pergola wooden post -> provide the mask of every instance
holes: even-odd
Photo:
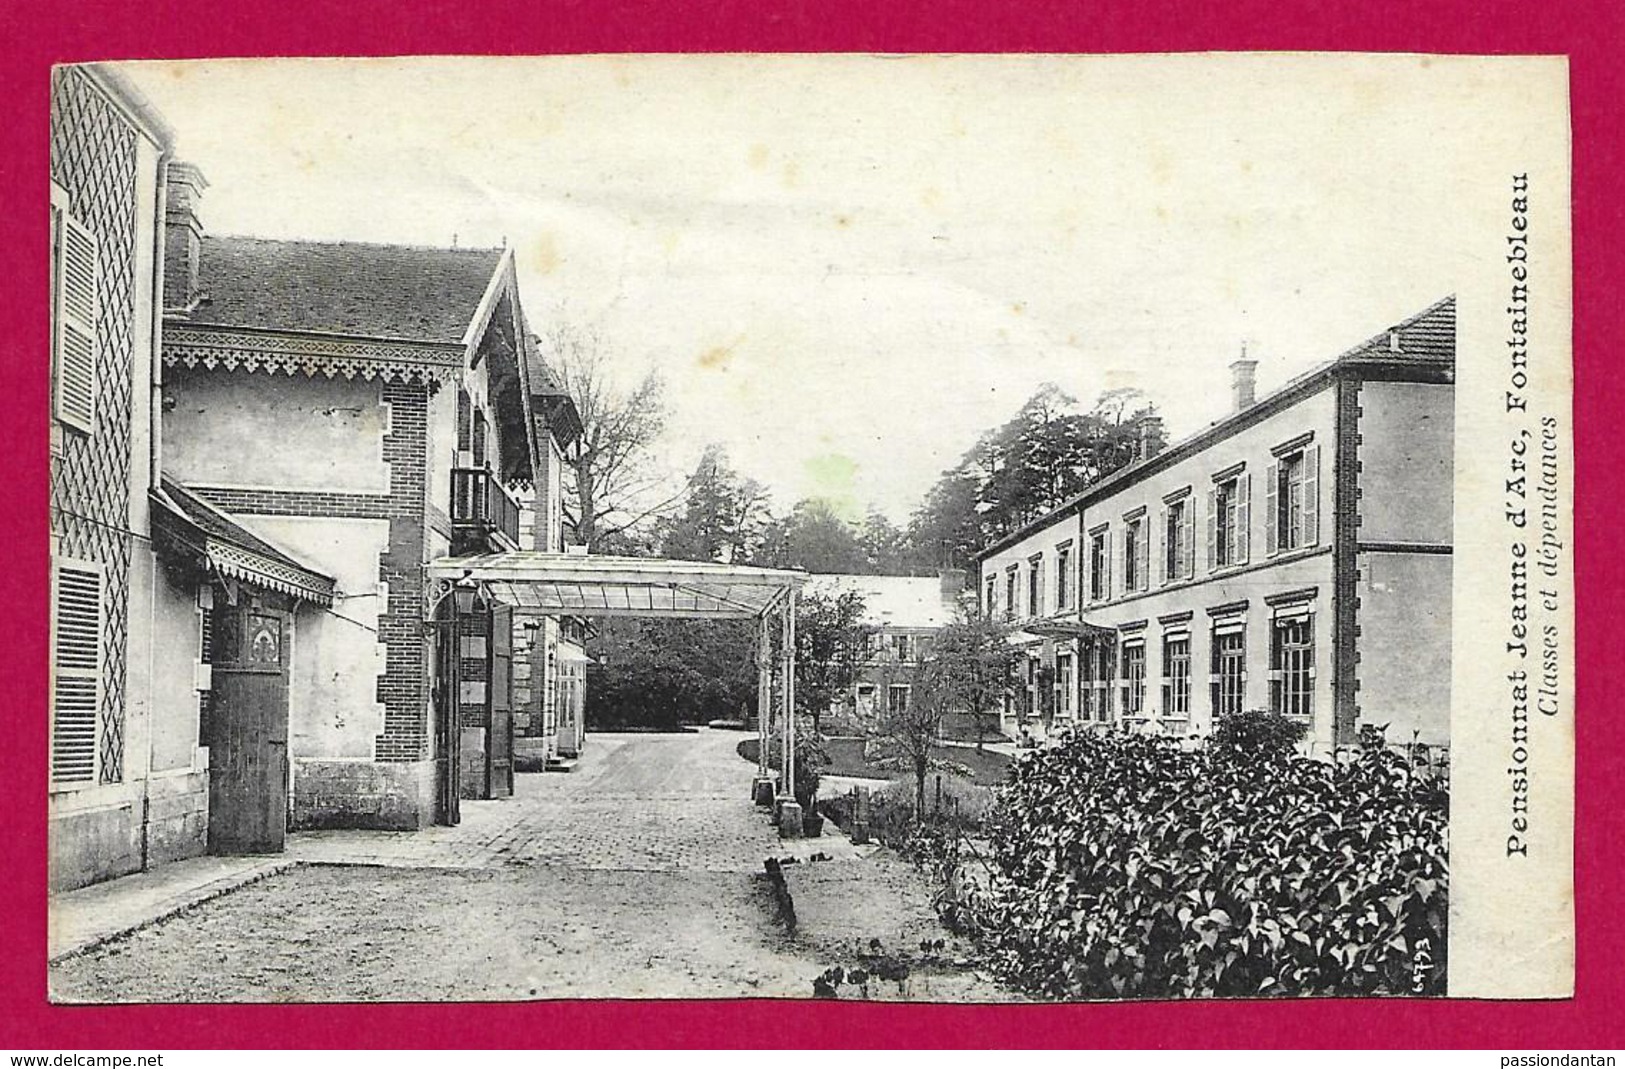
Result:
[[[476,583],[499,601],[533,613],[560,616],[758,620],[758,707],[760,751],[753,797],[764,805],[777,803],[776,814],[783,835],[801,835],[801,811],[794,797],[795,749],[795,611],[799,586],[807,578],[804,572],[719,563],[551,553],[539,551],[510,551],[431,560],[427,572],[434,585],[426,608],[431,615],[435,604],[455,585]],[[782,687],[783,746],[782,779],[775,790],[769,753],[773,712],[771,615],[783,612]]]
[[[757,709],[759,745],[758,773],[752,789],[753,799],[758,805],[772,806],[776,794],[770,768],[770,747],[772,712],[772,666],[771,632],[768,617],[765,613],[758,619],[758,636],[756,652],[758,675]]]
[[[788,837],[800,836],[803,813],[795,794],[795,646],[796,642],[795,621],[797,590],[792,586],[783,602],[783,623],[784,647],[781,652],[784,676],[784,682],[781,689],[783,706],[783,730],[782,777],[778,802],[778,824],[781,835]]]

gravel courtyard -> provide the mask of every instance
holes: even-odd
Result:
[[[803,924],[787,932],[761,862],[783,852],[766,819],[747,799],[751,767],[735,755],[738,733],[707,731],[694,734],[595,736],[575,773],[521,775],[513,800],[466,804],[461,826],[415,833],[316,832],[291,837],[289,854],[308,862],[52,966],[51,991],[57,1001],[313,1001],[808,997],[815,977],[876,937],[897,953],[938,929],[913,870],[885,857],[813,863],[818,880],[792,879]],[[905,987],[875,997],[1002,1001],[1006,993],[968,969],[924,968]],[[887,899],[868,922],[865,902],[876,894]]]

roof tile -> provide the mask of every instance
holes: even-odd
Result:
[[[502,249],[457,249],[344,242],[285,241],[233,236],[205,236],[201,242],[200,279],[201,302],[186,317],[195,324],[301,331],[443,343],[460,343],[503,256]]]

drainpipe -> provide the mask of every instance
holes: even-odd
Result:
[[[161,146],[156,163],[157,190],[154,204],[152,284],[151,294],[152,314],[150,349],[150,366],[147,373],[149,398],[148,471],[148,490],[160,486],[163,385],[162,366],[163,295],[167,190],[167,167],[173,156],[172,148]],[[142,799],[140,846],[140,871],[148,871],[150,863],[150,803],[154,729],[159,688],[155,678],[155,644],[150,637],[156,620],[157,588],[160,578],[154,552],[151,561],[147,623],[149,633],[147,679],[149,694],[147,705],[146,751],[141,795]]]

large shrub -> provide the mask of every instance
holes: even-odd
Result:
[[[1339,765],[1296,756],[1286,747],[1266,748],[1247,761],[1224,745],[1192,753],[1147,736],[1080,734],[1060,746],[1024,757],[988,818],[992,855],[987,874],[967,881],[949,916],[973,930],[1003,975],[1039,995],[1074,998],[1382,994],[1444,994],[1447,899],[1445,788],[1384,747],[1368,746]]]

